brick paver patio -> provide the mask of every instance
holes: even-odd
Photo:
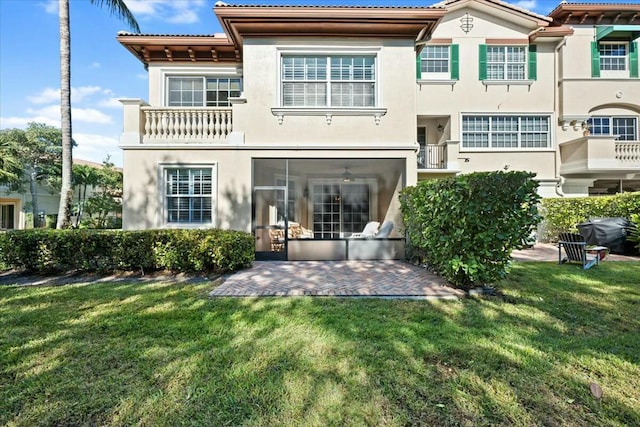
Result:
[[[225,277],[224,282],[209,294],[214,297],[231,296],[237,297],[256,296],[325,296],[410,298],[433,299],[453,299],[464,296],[464,292],[446,286],[446,281],[423,268],[417,267],[402,261],[297,261],[293,262],[255,261],[253,267]]]

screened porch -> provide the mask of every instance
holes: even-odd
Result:
[[[401,233],[401,220],[398,196],[405,183],[405,159],[253,159],[253,204],[252,221],[255,238],[257,259],[320,260],[368,259],[398,259],[404,257],[404,239]]]

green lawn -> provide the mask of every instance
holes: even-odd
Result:
[[[540,263],[517,264],[508,279],[500,284],[504,296],[443,302],[392,300],[315,298],[208,299],[207,293],[213,285],[129,284],[106,284],[35,288],[0,287],[0,425],[266,425],[469,425],[544,425],[548,426],[640,425],[640,263],[606,262],[586,272],[575,266]],[[605,394],[598,403],[588,390],[591,381],[600,384]]]

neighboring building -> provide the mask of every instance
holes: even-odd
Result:
[[[607,194],[625,191],[640,191],[640,145],[639,141],[640,89],[639,71],[640,5],[571,4],[561,3],[550,15],[554,21],[573,28],[574,32],[558,49],[559,73],[557,79],[557,110],[559,125],[557,136],[559,148],[559,172],[563,179],[563,189],[565,193],[592,194]]]
[[[19,192],[12,191],[6,186],[0,186],[0,230],[23,229],[33,227],[33,219],[27,220],[27,213],[32,213],[32,197],[27,185],[24,192]],[[55,226],[55,222],[52,217],[57,216],[59,208],[60,194],[54,190],[39,184],[36,186],[38,209],[37,215],[43,222],[47,217]],[[102,164],[80,159],[73,159],[74,165],[87,165],[99,169],[103,167]],[[73,202],[77,201],[79,188],[74,188]],[[87,191],[87,196],[91,196],[95,192],[94,188],[90,186]]]
[[[27,213],[31,213],[32,198],[28,188],[23,192],[13,192],[6,186],[1,185],[0,188],[0,230],[24,229],[28,226],[32,226],[32,220],[27,222]],[[59,193],[52,193],[50,189],[38,184],[36,186],[38,206],[38,212],[36,213],[43,222],[47,216],[57,214],[59,203]]]
[[[476,171],[527,170],[537,173],[542,197],[589,195],[614,179],[623,189],[640,187],[640,144],[638,140],[640,81],[637,77],[637,39],[640,34],[640,5],[560,5],[548,18],[497,0],[450,0],[428,7],[234,6],[218,2],[214,10],[226,33],[207,36],[119,34],[118,40],[144,63],[149,73],[149,103],[136,99],[124,99],[124,131],[120,141],[124,152],[124,192],[123,225],[126,229],[215,226],[254,232],[258,257],[300,259],[400,257],[404,254],[398,192],[419,180]],[[395,226],[389,238],[374,241],[348,240],[370,221],[392,222]],[[601,67],[607,71],[591,78],[592,40],[597,43]],[[288,233],[281,233],[283,225],[290,225]],[[614,66],[620,73],[608,74]]]

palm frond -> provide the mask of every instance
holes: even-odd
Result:
[[[99,7],[106,6],[110,13],[126,23],[134,32],[140,33],[141,31],[138,23],[131,11],[128,8],[123,0],[90,0],[92,4],[94,4]]]

